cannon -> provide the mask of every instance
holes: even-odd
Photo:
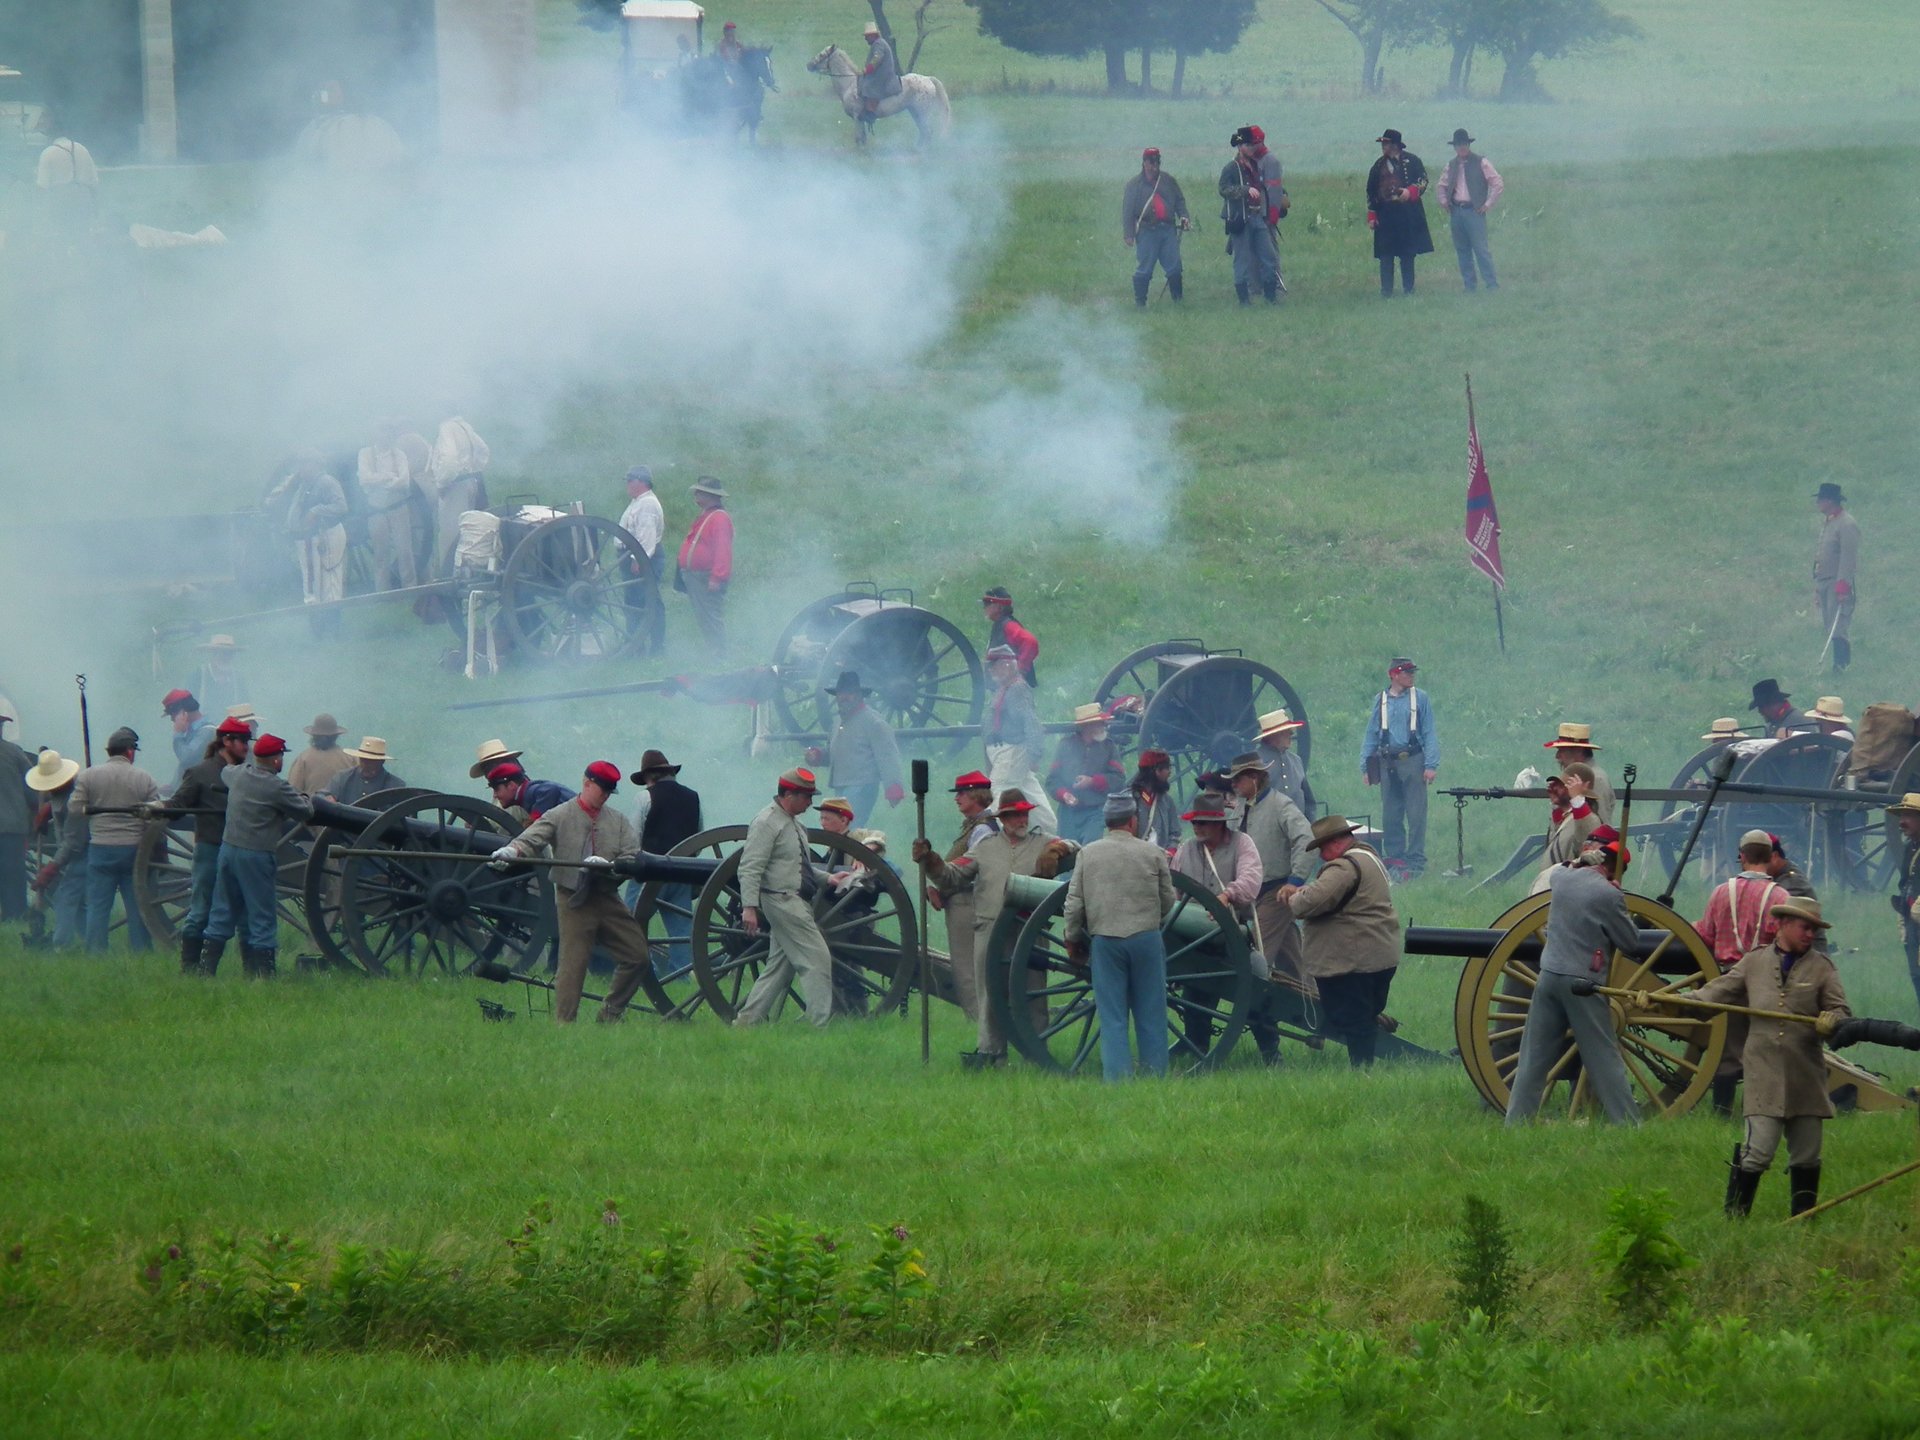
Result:
[[[1513,905],[1484,930],[1409,927],[1402,946],[1406,955],[1464,960],[1454,1006],[1455,1042],[1467,1075],[1488,1106],[1503,1113],[1507,1107],[1550,911],[1550,895],[1539,893]],[[1615,999],[1609,1004],[1626,1069],[1643,1112],[1651,1116],[1685,1114],[1707,1094],[1725,1049],[1726,1016],[1630,1008]],[[1608,989],[1650,991],[1708,982],[1721,973],[1708,946],[1687,920],[1655,899],[1627,891],[1626,904],[1641,933],[1633,949],[1616,951],[1595,982]],[[1900,1108],[1907,1104],[1868,1070],[1829,1052],[1826,1057],[1829,1085],[1838,1105],[1869,1110]],[[1592,1099],[1570,1033],[1549,1073],[1548,1104],[1575,1116],[1592,1109]]]
[[[1168,961],[1167,1008],[1170,1071],[1189,1075],[1209,1071],[1227,1063],[1259,1003],[1272,1003],[1282,1036],[1318,1045],[1318,1009],[1311,996],[1292,984],[1259,979],[1252,967],[1253,942],[1250,929],[1203,886],[1184,875],[1173,876],[1177,902],[1161,922]],[[1047,1071],[1072,1075],[1086,1072],[1098,1053],[1099,1029],[1089,969],[1068,956],[1064,938],[1064,911],[1069,878],[1014,877],[1009,883],[1007,904],[987,943],[988,1000],[999,1012],[1005,1034],[1024,1059]],[[1438,1058],[1388,1031],[1381,1035],[1378,1056],[1384,1059]]]
[[[1210,649],[1197,639],[1173,639],[1138,648],[1113,667],[1096,688],[1095,700],[1112,709],[1116,700],[1135,695],[1139,702],[1116,715],[1118,731],[1142,748],[1159,748],[1174,758],[1176,794],[1196,788],[1201,774],[1226,768],[1236,756],[1252,748],[1260,714],[1284,707],[1301,722],[1308,718],[1303,700],[1280,672],[1233,649]],[[1310,759],[1313,732],[1310,725],[1298,732],[1296,747],[1303,764]]]

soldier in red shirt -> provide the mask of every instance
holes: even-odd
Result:
[[[1014,617],[1013,598],[1005,586],[993,586],[984,592],[980,601],[989,625],[988,648],[1004,644],[1014,651],[1020,676],[1031,687],[1038,687],[1033,666],[1040,648],[1037,638]]]
[[[724,610],[732,569],[733,527],[730,514],[723,508],[727,493],[720,480],[703,475],[690,487],[699,509],[679,550],[674,587],[687,595],[704,639],[716,654],[725,648]]]

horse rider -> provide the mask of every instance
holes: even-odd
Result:
[[[857,82],[857,92],[863,104],[859,122],[864,132],[870,132],[882,101],[901,94],[903,90],[893,46],[882,35],[876,22],[869,21],[862,30],[869,47],[866,65]]]

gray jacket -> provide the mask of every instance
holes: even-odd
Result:
[[[1638,947],[1638,928],[1628,911],[1623,893],[1595,866],[1567,866],[1554,869],[1549,876],[1550,903],[1540,970],[1568,976],[1605,979],[1613,949],[1620,949],[1630,954]]]
[[[799,894],[812,866],[804,829],[798,819],[786,813],[777,803],[769,803],[750,823],[741,854],[738,877],[742,907],[758,909],[763,891],[780,895]]]
[[[1080,850],[1069,881],[1065,910],[1065,938],[1074,943],[1090,935],[1120,939],[1157,929],[1176,901],[1168,855],[1157,846],[1121,831],[1110,830]]]
[[[1250,836],[1260,851],[1264,882],[1293,880],[1296,884],[1304,880],[1314,861],[1311,824],[1294,804],[1269,784],[1255,802],[1241,801],[1242,811],[1238,829]]]
[[[357,763],[342,771],[326,783],[323,792],[327,797],[344,805],[357,806],[369,796],[391,789],[406,788],[406,782],[383,765],[378,775],[371,780],[365,779]]]
[[[858,94],[862,100],[878,100],[900,94],[903,90],[893,49],[884,38],[875,36],[870,43],[866,67],[858,80]]]
[[[524,854],[550,849],[553,860],[578,861],[593,855],[617,861],[637,854],[640,848],[639,835],[628,818],[608,804],[595,815],[588,812],[575,797],[548,811],[530,825],[511,843]],[[556,866],[550,871],[555,888],[570,892],[579,887],[581,871],[569,866]]]
[[[830,743],[830,783],[837,788],[867,785],[903,785],[904,775],[898,745],[891,727],[868,706],[863,706],[838,723]]]
[[[250,759],[244,765],[230,767],[223,772],[228,793],[223,845],[268,852],[275,851],[291,820],[307,820],[313,816],[312,801],[298,792],[282,775],[265,769]]]
[[[1051,838],[1030,828],[1017,844],[1003,831],[997,831],[977,841],[963,858],[928,874],[946,896],[969,890],[973,893],[976,934],[991,931],[1004,907],[1007,881],[1014,875],[1033,875]]]
[[[89,816],[91,844],[109,846],[135,846],[140,842],[147,822],[141,815],[127,813],[95,814],[99,809],[121,810],[147,804],[160,804],[162,797],[157,781],[149,774],[133,765],[127,757],[111,756],[106,763],[83,769],[76,778],[69,808],[71,814]]]

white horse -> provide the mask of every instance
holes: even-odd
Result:
[[[881,99],[872,119],[885,118],[906,111],[914,120],[919,130],[919,143],[924,146],[930,139],[945,139],[951,132],[952,113],[946,89],[938,78],[909,72],[901,76],[901,93]],[[835,44],[830,44],[807,63],[808,72],[825,74],[837,88],[845,114],[859,122],[864,119],[864,104],[858,93],[859,66]],[[856,125],[856,144],[866,143],[867,123]]]

